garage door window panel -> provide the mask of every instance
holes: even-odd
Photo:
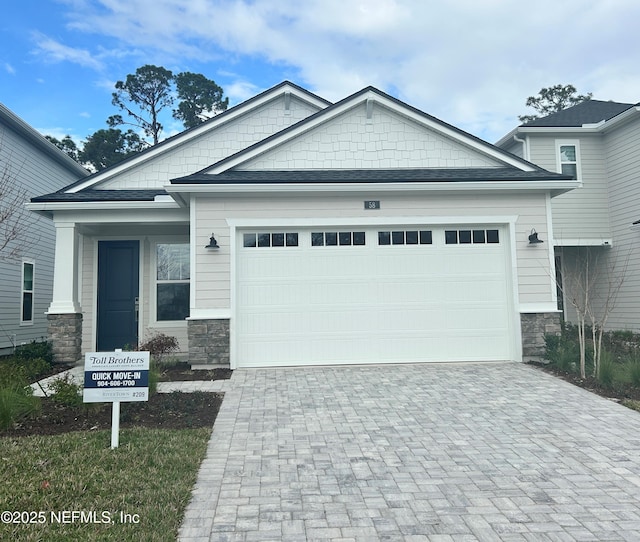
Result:
[[[472,230],[462,229],[460,230],[445,230],[445,244],[450,245],[455,245],[459,244],[463,245],[478,244],[499,244],[499,232],[497,229],[477,230]]]
[[[432,244],[432,232],[429,230],[397,230],[393,231],[378,231],[378,245],[382,246],[395,245],[428,245]]]
[[[311,243],[312,247],[331,246],[364,246],[366,243],[366,235],[364,231],[347,232],[343,231],[339,232],[311,232]]]
[[[247,233],[243,234],[243,248],[288,247],[297,247],[299,241],[298,232],[275,232],[271,233],[263,232],[258,233]]]

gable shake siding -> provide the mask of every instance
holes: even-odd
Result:
[[[375,104],[370,120],[366,118],[364,105],[355,107],[339,116],[329,123],[318,126],[291,142],[282,145],[242,164],[237,170],[320,169],[421,168],[432,168],[496,167],[504,165],[496,160],[488,159],[486,155],[429,130],[413,121],[394,113],[382,106]]]
[[[102,183],[99,188],[104,189],[130,189],[133,185],[139,189],[148,189],[161,188],[167,184],[169,179],[188,175],[205,168],[317,112],[318,109],[294,97],[290,99],[288,112],[284,115],[285,107],[284,97],[279,97],[258,108],[248,111],[241,118],[218,127],[214,130],[204,134],[188,145],[179,146],[148,163],[144,162],[134,168],[125,176]]]

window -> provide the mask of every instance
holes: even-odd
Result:
[[[340,232],[312,232],[311,237],[311,243],[313,247],[324,246],[361,246],[365,245],[366,239],[365,232],[357,231],[358,232],[345,231]]]
[[[278,232],[276,233],[245,233],[243,236],[243,245],[245,248],[264,247],[298,247],[298,233],[292,233]]]
[[[34,264],[31,262],[23,262],[22,273],[22,298],[21,303],[22,307],[21,314],[21,323],[33,323],[34,305],[33,307],[34,299]]]
[[[499,232],[497,229],[481,230],[445,230],[445,244],[495,244],[499,243]]]
[[[378,245],[419,245],[428,245],[432,244],[432,232],[429,230],[412,230],[406,231],[397,230],[395,231],[378,231]]]
[[[562,174],[568,175],[575,179],[579,179],[579,165],[578,161],[579,157],[579,149],[577,141],[571,142],[557,141],[556,144],[557,145],[558,169]]]
[[[172,321],[183,320],[189,316],[190,272],[190,263],[189,244],[158,244],[156,254],[156,267],[157,271],[156,280],[156,317],[157,321]]]

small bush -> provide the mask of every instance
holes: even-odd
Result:
[[[143,343],[139,344],[138,349],[140,351],[149,351],[151,356],[159,363],[162,363],[165,357],[170,354],[179,350],[179,344],[176,337],[170,336],[160,333],[159,333],[152,336]]]
[[[27,385],[21,385],[17,382],[10,385],[3,381],[3,386],[0,390],[0,430],[5,430],[11,428],[15,422],[29,416],[34,416],[40,412],[41,406],[40,398],[33,396],[33,390]]]
[[[636,387],[640,387],[640,358],[636,355],[628,360],[627,363],[629,378],[632,385]]]
[[[51,343],[47,341],[33,341],[27,344],[16,347],[14,353],[14,357],[21,360],[30,360],[39,358],[44,360],[51,366],[53,363],[53,352]]]
[[[50,398],[55,402],[68,407],[79,407],[83,405],[83,398],[81,394],[82,386],[76,383],[67,374],[66,376],[55,379],[49,386],[49,388],[53,394]]]
[[[544,357],[559,369],[566,372],[576,372],[579,361],[579,346],[575,340],[565,335],[559,335],[546,334],[545,339],[546,348]]]
[[[599,366],[599,370],[597,375],[597,379],[600,384],[605,387],[611,387],[616,380],[616,364],[611,354],[606,351],[602,351]]]

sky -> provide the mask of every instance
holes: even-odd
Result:
[[[119,112],[110,102],[115,83],[145,64],[161,65],[175,73],[186,71],[201,73],[219,84],[233,106],[287,79],[331,101],[338,101],[370,84],[419,109],[472,134],[493,143],[519,124],[517,116],[534,112],[525,106],[527,97],[555,84],[573,84],[580,93],[593,92],[593,99],[640,103],[640,40],[637,29],[640,18],[640,3],[636,0],[352,0],[12,0],[4,3],[0,23],[0,102],[41,133],[60,138],[68,134],[78,143],[98,129],[106,128],[106,118]],[[163,118],[164,138],[180,132],[183,126],[169,114]]]

